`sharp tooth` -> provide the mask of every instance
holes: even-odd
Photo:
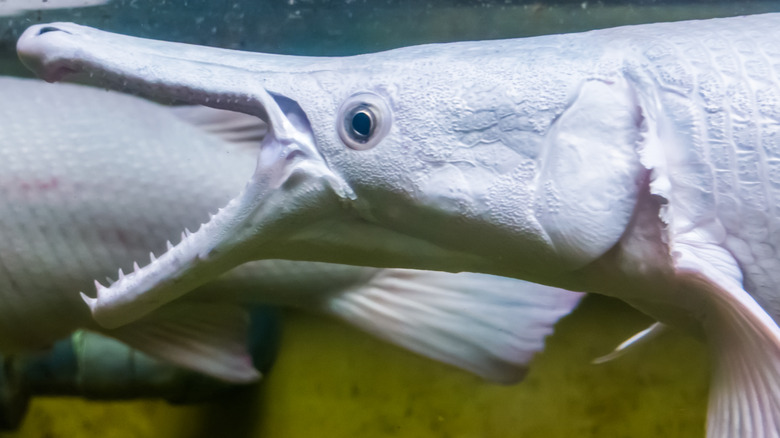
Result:
[[[191,236],[192,232],[187,228],[185,228],[185,232],[184,230],[186,237],[187,237]]]
[[[109,285],[110,286],[114,284],[116,282],[109,277],[107,275],[105,278],[107,282]]]
[[[105,289],[105,285],[104,287],[99,281],[95,280],[94,279],[94,283],[96,291],[99,293],[104,289]]]
[[[90,297],[81,291],[80,294],[82,299],[88,306],[91,310],[94,310],[98,300],[95,298]]]
[[[187,237],[184,231],[183,233],[182,231],[181,236],[181,241],[183,242],[186,238]]]
[[[149,254],[150,258],[150,262],[152,263],[156,261],[157,259],[153,253],[154,252],[150,252]]]
[[[168,240],[166,242],[167,251],[169,251],[173,249],[174,247],[172,243]]]
[[[120,267],[118,270],[118,275],[117,279],[119,280],[123,278],[124,278],[125,275],[122,269]]]
[[[140,268],[137,262],[134,262],[133,265],[134,272],[138,271],[139,269],[140,271]]]

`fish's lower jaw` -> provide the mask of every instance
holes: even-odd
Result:
[[[96,322],[101,326],[108,329],[117,328],[133,321],[145,315],[163,304],[159,299],[153,299],[155,290],[164,290],[164,296],[176,298],[186,292],[188,286],[198,281],[195,279],[178,284],[174,281],[160,281],[169,269],[174,273],[186,268],[193,269],[193,265],[196,261],[178,264],[169,264],[166,256],[162,256],[159,263],[153,263],[121,278],[107,288],[96,281],[96,298],[92,298],[82,293],[82,298],[89,307]]]
[[[150,264],[141,268],[136,265],[134,272],[126,274],[119,272],[119,278],[107,287],[96,281],[96,298],[83,297],[97,323],[105,328],[116,328],[132,322],[144,316],[243,263],[252,260],[274,258],[292,258],[304,252],[300,248],[292,250],[283,245],[274,244],[278,237],[281,241],[310,224],[323,212],[317,209],[323,196],[336,196],[328,180],[314,175],[314,182],[299,173],[307,173],[305,166],[295,173],[296,166],[281,174],[282,182],[265,180],[253,181],[233,200],[193,233],[185,231],[179,244],[169,247],[168,251],[158,257],[150,256]],[[265,189],[269,187],[277,187],[269,195]]]
[[[142,268],[134,262],[134,272],[126,274],[119,269],[117,280],[106,286],[95,280],[96,297],[92,298],[82,292],[81,296],[90,309],[96,322],[104,328],[116,328],[136,320],[168,302],[173,300],[213,278],[213,270],[225,271],[241,262],[226,259],[215,249],[218,245],[214,236],[221,236],[226,225],[222,220],[215,220],[223,210],[219,211],[212,219],[193,233],[188,230],[183,231],[181,242],[175,246],[166,241],[168,250],[158,257],[150,253],[150,263]]]
[[[132,322],[146,315],[192,290],[239,263],[228,262],[230,266],[225,267],[218,263],[205,263],[197,256],[190,259],[178,258],[175,250],[171,253],[167,253],[160,257],[156,263],[152,263],[124,277],[108,287],[98,284],[96,298],[92,298],[82,293],[82,298],[91,310],[94,320],[103,328],[114,329]]]

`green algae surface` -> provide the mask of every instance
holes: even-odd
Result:
[[[22,428],[12,433],[0,433],[0,438],[43,437],[255,437],[438,437],[445,438],[488,437],[703,437],[709,370],[706,351],[702,343],[678,332],[669,333],[612,362],[594,366],[590,361],[610,351],[617,344],[653,321],[616,300],[590,295],[574,313],[563,320],[548,341],[548,348],[535,359],[526,380],[513,386],[495,386],[448,366],[438,364],[382,342],[346,326],[321,317],[288,312],[277,363],[261,384],[205,405],[173,406],[161,401],[93,402],[72,398],[35,398]]]

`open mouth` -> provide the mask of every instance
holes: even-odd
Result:
[[[152,256],[149,264],[119,278],[108,287],[96,282],[97,297],[82,294],[98,323],[108,328],[114,328],[135,320],[234,267],[249,260],[278,256],[279,245],[273,245],[273,235],[290,235],[290,229],[314,220],[323,213],[315,208],[323,197],[354,198],[346,184],[329,169],[316,147],[306,115],[294,100],[271,93],[264,87],[262,73],[249,72],[237,65],[246,54],[122,36],[68,23],[31,26],[20,38],[17,47],[21,60],[33,71],[47,81],[57,81],[70,76],[88,76],[91,82],[156,99],[202,105],[249,114],[261,118],[268,126],[268,132],[262,141],[255,173],[242,192],[195,232],[183,231],[181,243],[168,245],[168,251],[158,257]],[[208,60],[213,56],[219,57],[219,64]]]

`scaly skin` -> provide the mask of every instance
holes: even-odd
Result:
[[[254,153],[243,146],[230,144],[175,117],[167,108],[136,98],[81,86],[53,86],[36,81],[0,77],[3,100],[0,109],[3,126],[0,137],[0,229],[0,331],[0,350],[6,353],[43,347],[79,328],[97,328],[77,292],[92,286],[93,278],[117,278],[117,267],[131,273],[134,262],[165,251],[165,240],[178,241],[183,227],[195,228],[242,189],[254,166]],[[295,265],[270,261],[262,268],[248,266],[204,289],[228,292],[250,302],[252,292],[262,285],[285,294],[286,304],[299,301],[289,296],[342,289],[363,280],[373,271],[326,265]]]

